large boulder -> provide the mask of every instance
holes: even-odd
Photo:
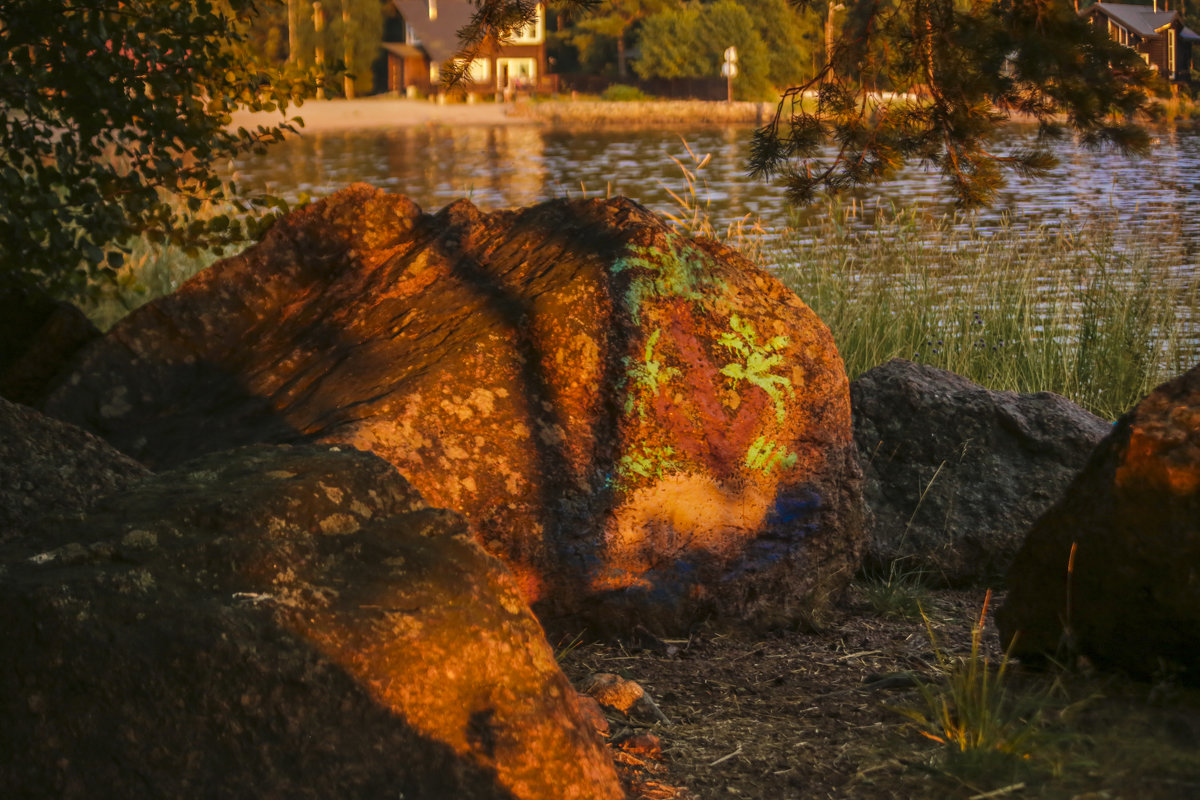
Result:
[[[863,568],[882,574],[919,574],[931,581],[960,586],[993,581],[1003,576],[1032,522],[1058,498],[1111,425],[1053,393],[1022,394],[990,391],[954,373],[896,358],[863,374],[850,385],[855,437],[864,474],[864,496],[873,518]]]
[[[611,759],[508,572],[473,541],[461,516],[428,507],[390,465],[370,454],[324,446],[298,448],[255,446],[203,457],[98,503],[83,520],[49,520],[35,533],[0,546],[0,782],[7,797],[272,797],[541,798],[621,798]]]
[[[1005,644],[1015,641],[1014,653],[1025,656],[1083,654],[1098,662],[1118,666],[1140,676],[1168,676],[1180,668],[1192,682],[1200,679],[1200,366],[1158,388],[1119,421],[1060,500],[1032,527],[1008,575],[1009,592],[996,620]]]
[[[53,299],[38,290],[0,286],[0,398],[33,406],[42,400],[49,384],[66,366],[79,349],[101,334],[76,306]]]
[[[68,514],[83,511],[97,499],[138,481],[150,473],[147,469],[95,436],[74,426],[45,416],[30,408],[0,398],[0,542],[15,535],[46,513]]]
[[[174,293],[131,314],[86,353],[45,406],[52,413],[90,428],[151,466],[168,466],[199,452],[257,441],[334,441],[374,452],[398,467],[432,504],[461,511],[476,525],[483,545],[513,569],[527,598],[546,615],[586,613],[603,625],[680,626],[712,614],[767,623],[824,611],[856,570],[863,528],[859,473],[851,433],[847,378],[831,337],[817,316],[779,282],[726,247],[677,234],[631,200],[552,201],[525,210],[484,214],[464,200],[428,216],[407,199],[357,185],[284,218],[261,244],[202,273]]]

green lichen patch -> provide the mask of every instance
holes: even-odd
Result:
[[[786,448],[776,442],[769,440],[764,436],[759,436],[751,445],[746,455],[745,464],[748,468],[761,472],[768,476],[777,465],[783,470],[791,469],[796,463],[799,456],[794,452],[788,452]]]
[[[642,442],[637,444],[620,458],[616,467],[613,483],[614,488],[627,491],[642,480],[657,480],[669,473],[680,469],[684,465],[674,458],[675,450],[669,446],[654,447]]]
[[[665,366],[655,358],[654,352],[662,331],[659,327],[647,339],[642,360],[634,361],[628,358],[624,359],[626,370],[625,377],[626,385],[630,387],[625,399],[624,410],[626,415],[630,415],[636,409],[639,419],[645,419],[645,408],[634,389],[641,389],[651,397],[657,396],[661,387],[671,379],[681,374],[677,368]]]
[[[783,364],[783,356],[779,353],[790,344],[787,336],[776,336],[759,345],[758,335],[753,325],[735,314],[730,317],[730,332],[722,333],[717,342],[739,359],[724,366],[719,372],[735,382],[745,381],[763,390],[773,400],[777,422],[782,423],[786,416],[783,393],[790,395],[794,392],[790,379],[781,375],[773,374],[773,370]]]
[[[712,272],[710,260],[704,252],[675,232],[666,234],[666,250],[650,246],[627,246],[627,253],[612,263],[610,270],[615,275],[625,271],[633,271],[634,275],[625,294],[625,305],[635,324],[641,324],[641,312],[646,299],[654,297],[675,297],[694,302],[709,299],[714,292],[725,293],[726,283]]]

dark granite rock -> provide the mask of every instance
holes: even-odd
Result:
[[[11,538],[46,513],[69,514],[82,511],[99,498],[128,486],[149,474],[146,468],[119,452],[97,437],[72,425],[49,418],[32,409],[0,398],[0,541]]]
[[[918,573],[936,582],[959,586],[995,581],[1005,573],[1029,526],[1063,491],[1111,425],[1059,396],[1049,393],[1025,394],[990,391],[960,376],[937,368],[897,359],[866,372],[851,384],[855,437],[864,474],[864,495],[873,517],[864,568],[877,573]]]
[[[0,398],[28,405],[36,405],[43,399],[49,383],[66,368],[72,358],[84,345],[100,336],[99,332],[78,308],[65,302],[57,301],[35,291],[24,289],[2,288],[0,292]]]

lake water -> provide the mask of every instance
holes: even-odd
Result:
[[[306,135],[272,148],[266,156],[246,156],[233,164],[239,183],[294,198],[305,192],[317,198],[358,180],[410,196],[429,212],[463,196],[487,210],[528,204],[550,198],[624,194],[660,212],[678,210],[670,192],[685,193],[688,185],[673,158],[692,166],[694,157],[712,156],[700,173],[698,192],[718,230],[738,219],[760,220],[769,231],[791,225],[803,229],[826,211],[818,207],[798,215],[785,203],[782,188],[745,177],[749,127],[688,131],[686,145],[678,132],[665,130],[612,131],[564,131],[525,126],[483,128],[424,127]],[[1152,154],[1143,160],[1085,151],[1066,143],[1059,146],[1060,165],[1047,179],[1025,180],[1011,176],[997,204],[969,221],[978,229],[1006,220],[1018,228],[1100,217],[1120,233],[1146,247],[1169,242],[1162,256],[1190,273],[1200,262],[1200,129],[1180,127],[1157,130]],[[938,174],[911,167],[893,182],[859,191],[857,224],[869,227],[876,209],[916,205],[936,216],[954,213]],[[1017,128],[1007,134],[1000,151],[1021,146],[1034,131]]]

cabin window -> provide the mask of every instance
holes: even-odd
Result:
[[[1168,46],[1167,67],[1167,71],[1173,75],[1177,71],[1176,60],[1177,51],[1176,48],[1176,41],[1177,31],[1173,28],[1168,30],[1167,42]]]
[[[536,7],[534,20],[529,24],[521,28],[512,31],[509,43],[516,44],[534,44],[541,43],[544,39],[544,12],[543,5],[539,3]]]
[[[503,87],[514,86],[518,88],[531,88],[536,85],[537,75],[537,61],[532,58],[497,58],[497,74],[499,78],[499,85]]]
[[[490,77],[490,61],[485,58],[477,58],[472,60],[467,71],[467,76],[469,80],[475,83],[486,83]]]
[[[438,17],[437,0],[428,0],[428,19],[431,21],[435,21]]]

